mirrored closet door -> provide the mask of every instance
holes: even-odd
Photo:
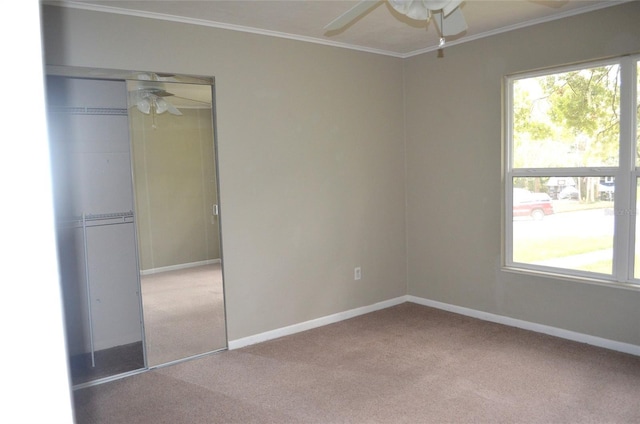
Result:
[[[52,163],[58,251],[66,325],[67,343],[73,384],[79,384],[143,368],[145,364],[134,218],[133,187],[132,183],[126,86],[124,82],[78,79],[49,76],[47,80],[50,144]]]
[[[174,82],[175,76],[157,78],[153,81],[127,81],[130,103],[130,120],[139,243],[141,281],[148,364],[154,366],[226,347],[220,241],[216,167],[212,118],[212,86]]]
[[[178,76],[162,77],[152,73],[59,68],[48,69],[47,92],[59,259],[72,383],[77,387],[227,348],[226,332],[214,133],[212,80]]]

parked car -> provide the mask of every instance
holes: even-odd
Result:
[[[560,200],[566,199],[577,200],[579,199],[579,192],[575,187],[571,186],[568,186],[564,188],[558,193],[557,198]]]
[[[518,217],[529,216],[536,220],[541,220],[546,216],[554,213],[551,197],[545,193],[540,193],[532,192],[528,190],[520,188],[513,188],[513,216]]]

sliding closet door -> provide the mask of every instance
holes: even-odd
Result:
[[[207,84],[149,81],[129,81],[130,98],[135,101],[129,109],[135,189],[142,295],[144,314],[147,365],[151,367],[182,360],[226,348],[226,335],[215,157],[212,86]],[[154,98],[154,93],[160,93],[162,97]]]
[[[51,149],[59,257],[72,381],[75,385],[139,369],[145,367],[138,260],[134,214],[126,86],[124,82],[58,77],[49,77],[47,81]]]

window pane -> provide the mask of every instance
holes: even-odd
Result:
[[[640,167],[640,156],[638,153],[638,149],[640,149],[640,61],[638,61],[636,69],[636,76],[637,80],[636,85],[637,96],[636,105],[637,122],[636,133],[636,165]]]
[[[610,166],[618,166],[619,132],[619,65],[604,66],[517,80],[513,81],[513,101],[512,122],[513,144],[513,168],[579,167]]]
[[[636,219],[635,242],[635,246],[634,253],[635,257],[634,266],[634,279],[640,279],[640,220],[638,220],[638,214],[640,203],[640,179],[637,180],[636,201]]]
[[[614,181],[613,177],[537,177],[533,178],[513,178],[513,262],[524,263],[607,274],[611,275],[613,271],[613,247],[614,215],[613,211]]]

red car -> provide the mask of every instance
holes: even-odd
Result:
[[[554,213],[552,202],[550,196],[545,193],[536,193],[520,188],[513,188],[513,217],[529,216],[536,220],[541,220],[546,216]]]

